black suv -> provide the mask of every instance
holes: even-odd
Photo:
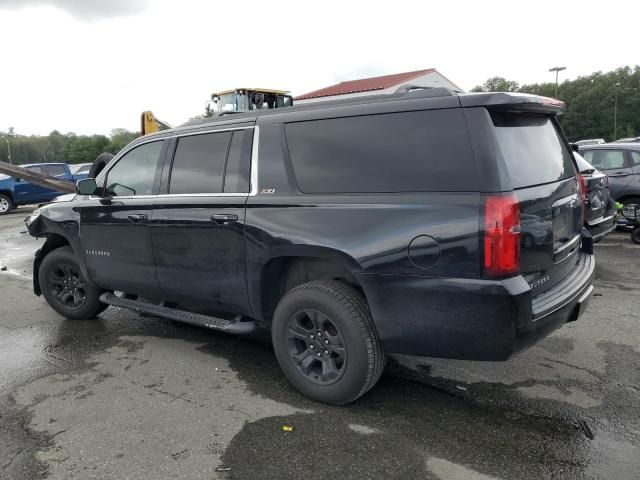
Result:
[[[394,94],[324,102],[277,110],[218,116],[140,138],[121,151],[96,178],[78,182],[78,195],[39,209],[27,221],[31,235],[48,238],[34,260],[34,287],[59,314],[71,319],[92,318],[110,304],[232,333],[250,332],[257,324],[270,326],[276,358],[290,382],[305,395],[320,401],[342,405],[366,393],[381,376],[386,354],[409,354],[460,359],[504,360],[566,322],[578,319],[593,289],[594,258],[591,237],[582,227],[583,201],[573,157],[556,119],[564,104],[547,98],[501,93],[457,94],[441,88]]]

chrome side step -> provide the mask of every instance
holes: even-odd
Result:
[[[204,327],[235,334],[244,334],[249,333],[255,330],[256,325],[254,321],[240,321],[241,317],[239,316],[231,320],[227,320],[177,309],[116,296],[112,293],[107,292],[100,295],[100,301],[106,304],[132,310],[140,313],[144,313],[168,319]]]

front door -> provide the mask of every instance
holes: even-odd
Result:
[[[187,310],[213,313],[224,312],[239,314],[249,314],[246,280],[244,231],[245,205],[249,190],[250,163],[253,128],[245,128],[228,131],[217,131],[177,137],[172,161],[167,163],[164,185],[165,193],[155,200],[152,225],[152,240],[158,279],[164,298]]]
[[[136,146],[124,154],[102,178],[99,185],[103,190],[100,197],[91,197],[80,208],[80,232],[86,263],[90,276],[98,286],[104,289],[115,290],[152,298],[157,294],[157,284],[151,244],[150,227],[153,199],[159,184],[159,164],[164,152],[164,141],[160,140]]]

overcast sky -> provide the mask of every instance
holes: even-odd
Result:
[[[640,63],[638,24],[640,1],[550,1],[522,2],[483,0],[448,2],[370,2],[329,1],[315,2],[252,1],[234,2],[204,0],[0,0],[0,132],[11,126],[20,134],[46,134],[54,129],[66,132],[107,134],[113,128],[139,129],[139,114],[148,108],[167,123],[178,124],[203,111],[206,100],[213,91],[242,86],[285,89],[300,94],[344,80],[434,67],[465,90],[497,74],[522,83],[553,81],[549,68],[558,65],[567,67],[560,80]]]

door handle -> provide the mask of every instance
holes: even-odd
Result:
[[[232,222],[236,222],[238,220],[238,216],[235,214],[215,214],[213,215],[212,215],[211,219],[215,222],[222,225],[226,225]]]
[[[127,216],[128,220],[134,223],[139,223],[147,220],[148,216],[145,214],[131,214]]]

